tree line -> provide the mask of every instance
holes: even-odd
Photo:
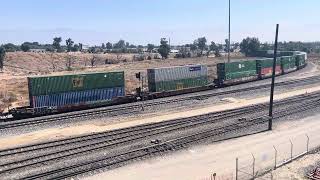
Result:
[[[54,37],[52,44],[41,44],[37,42],[25,42],[20,45],[15,45],[11,43],[5,44],[0,46],[0,71],[2,71],[6,52],[22,51],[27,52],[31,49],[44,49],[49,52],[75,52],[83,50],[83,44],[74,42],[71,38],[66,39],[64,45],[62,45],[62,37]],[[152,44],[145,45],[147,46],[130,44],[124,40],[120,40],[115,43],[108,42],[98,46],[91,47],[86,50],[90,53],[108,52],[106,53],[140,53],[146,50],[148,52],[158,52],[162,57],[164,59],[168,58],[172,47],[168,44],[168,40],[165,38],[161,38],[159,46]],[[228,40],[226,39],[224,44],[215,43],[212,40],[209,44],[206,37],[200,37],[193,41],[193,43],[183,45],[175,46],[180,52],[175,56],[178,58],[182,58],[191,57],[191,53],[195,53],[198,57],[205,56],[209,56],[212,52],[217,57],[221,56],[221,52],[228,52]],[[230,49],[231,53],[237,49],[246,56],[253,56],[257,50],[272,50],[274,45],[271,43],[261,43],[259,39],[254,37],[248,37],[243,39],[241,43],[233,43]],[[278,42],[279,51],[303,51],[309,53],[320,53],[320,42],[296,42],[291,41],[287,42]]]
[[[83,43],[76,43],[70,38],[66,39],[64,45],[62,37],[54,37],[52,44],[41,44],[37,42],[25,42],[20,45],[17,45],[10,43],[2,45],[6,52],[10,52],[21,51],[27,52],[31,49],[44,49],[49,52],[75,52],[83,50]],[[149,52],[152,52],[152,50],[160,48],[161,44],[163,47],[164,39],[163,37],[160,41],[160,45],[149,44],[145,45],[135,45],[125,41],[126,40],[119,40],[118,42],[114,43],[109,42],[103,43],[99,46],[90,47],[87,51],[92,53],[99,52],[124,53],[139,53],[146,50]],[[208,53],[214,52],[215,55],[219,56],[219,52],[223,51],[227,52],[228,48],[228,39],[225,40],[225,44],[221,44],[213,42],[214,41],[208,43],[206,37],[200,37],[193,41],[194,43],[177,46],[180,50],[186,48],[191,50],[189,51],[197,52],[200,56],[204,55]],[[245,54],[249,54],[253,51],[257,49],[266,50],[273,49],[273,43],[260,43],[259,38],[249,37],[244,39],[241,43],[233,43],[230,48],[231,53],[236,49],[240,48]],[[291,42],[279,42],[278,46],[280,50],[287,51],[292,51],[296,50],[298,51],[313,52],[320,53],[320,42]]]

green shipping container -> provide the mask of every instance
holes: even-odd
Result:
[[[118,87],[125,87],[124,72],[106,72],[104,73],[98,73],[76,74],[72,75],[52,76],[28,77],[29,95],[32,96],[46,95],[67,92],[83,91],[87,90],[107,88]]]
[[[218,77],[219,80],[222,81],[232,80],[250,77],[253,76],[257,76],[257,68],[255,59],[250,61],[233,62],[229,63],[221,63],[217,65]]]
[[[296,55],[296,65],[297,67],[301,67],[305,65],[306,61],[306,55],[304,54],[298,54],[300,55]]]
[[[293,51],[280,51],[280,55],[281,57],[286,56],[294,56],[295,54],[295,52]]]
[[[200,77],[196,78],[193,78],[176,80],[168,81],[153,82],[149,82],[149,91],[151,92],[155,92],[172,91],[179,90],[197,87],[206,86],[208,82],[208,81],[207,77]]]
[[[281,57],[281,65],[284,72],[288,72],[285,70],[289,70],[297,68],[296,67],[296,61],[294,56],[284,56],[286,57]]]
[[[266,59],[262,59],[256,60],[257,62],[257,67],[266,68],[273,67],[273,60],[272,58],[268,58]],[[277,58],[276,65],[281,65],[281,58]]]

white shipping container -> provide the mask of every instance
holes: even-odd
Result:
[[[148,69],[148,80],[151,82],[157,82],[172,81],[177,80],[194,78],[203,77],[207,77],[208,75],[208,69],[206,65],[188,65],[186,66],[179,66],[162,68]]]

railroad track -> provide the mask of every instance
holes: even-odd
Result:
[[[164,105],[168,104],[179,103],[186,101],[199,100],[203,100],[207,99],[211,97],[232,94],[249,91],[255,90],[259,90],[269,88],[269,84],[259,85],[245,88],[216,92],[214,89],[213,92],[208,92],[193,94],[184,95],[163,99],[159,99],[155,101],[148,101],[129,104],[120,105],[103,108],[82,111],[62,114],[28,119],[6,122],[0,122],[0,131],[9,129],[22,127],[33,126],[61,121],[73,119],[86,118],[95,118],[107,116],[112,117],[120,115],[139,113],[143,111],[145,108]],[[283,86],[292,85],[299,86],[317,83],[320,82],[320,76],[312,76],[314,77],[303,78],[303,79],[280,82],[276,83],[276,86]]]
[[[91,172],[100,169],[119,165],[122,163],[127,163],[128,161],[139,160],[154,156],[159,155],[170,152],[179,150],[185,148],[189,146],[193,143],[199,143],[199,142],[214,136],[220,135],[232,131],[249,126],[262,123],[268,121],[259,119],[259,122],[248,122],[241,126],[240,124],[234,124],[221,128],[212,129],[212,130],[191,135],[171,140],[160,144],[138,149],[124,153],[102,159],[88,163],[83,163],[52,171],[30,176],[24,178],[29,180],[34,179],[63,179],[72,177],[76,176],[80,174]]]
[[[209,114],[210,115],[202,115],[194,117],[188,118],[184,118],[168,121],[159,122],[155,123],[147,124],[131,127],[114,130],[105,132],[82,136],[44,143],[31,145],[29,146],[25,146],[21,148],[17,148],[0,151],[0,157],[7,155],[13,155],[19,153],[26,152],[34,150],[42,150],[45,148],[50,148],[54,147],[58,145],[67,145],[73,143],[82,143],[89,140],[94,140],[102,138],[112,137],[119,136],[125,134],[134,133],[148,130],[152,130],[158,128],[168,127],[174,125],[181,125],[188,124],[195,121],[199,122],[200,119],[204,119],[210,117],[210,118],[229,117],[233,117],[242,115],[268,107],[267,103],[259,104],[241,108],[228,110]],[[313,99],[318,97],[318,94],[311,94],[307,95],[303,95],[286,99],[286,100],[275,102],[275,107],[283,105],[289,103],[295,103],[301,101],[301,98],[304,98],[304,102],[307,99],[313,100]]]
[[[133,129],[128,128],[104,133],[99,133],[95,135],[91,135],[47,143],[2,151],[0,153],[0,159],[6,156],[11,156],[16,154],[30,152],[36,150],[46,150],[43,148],[52,148],[55,146],[68,145],[75,142],[80,143],[84,143],[84,139],[80,138],[85,138],[89,141],[98,140],[92,138],[100,138],[108,133],[110,133],[104,140],[100,139],[102,142],[96,142],[103,146],[98,146],[87,144],[82,145],[84,146],[63,151],[46,154],[42,156],[35,157],[16,162],[9,163],[0,165],[0,175],[4,173],[12,173],[12,171],[37,164],[44,164],[53,161],[72,156],[76,156],[85,153],[92,152],[103,149],[107,147],[111,148],[115,146],[134,141],[150,136],[154,136],[158,134],[168,133],[174,131],[192,127],[199,125],[205,125],[209,123],[218,123],[219,119],[233,118],[237,116],[250,113],[257,109],[266,107],[266,103],[261,105],[244,108],[237,110],[232,110],[215,114],[209,114],[212,116],[204,115],[190,118],[192,119],[185,118],[178,120],[151,124],[135,127],[136,134],[132,134]],[[276,113],[275,119],[295,112],[299,107],[302,111],[319,106],[320,95],[316,93],[305,96],[299,96],[294,98],[290,98],[281,102],[277,102],[277,106],[279,106],[290,103],[297,103],[297,105],[290,109],[286,109]],[[225,127],[234,126],[253,121],[252,120],[240,121],[233,121]],[[30,178],[43,178],[44,173],[40,176],[30,176]],[[125,133],[124,131],[127,131],[127,135],[120,137],[118,135]],[[50,179],[51,174],[47,174],[48,176],[44,177],[44,179]],[[143,127],[151,129],[146,129],[139,134]],[[267,119],[263,116],[257,119]],[[103,140],[109,142],[104,144],[103,145]],[[223,129],[225,126],[217,128]],[[54,179],[59,178],[61,177],[54,177]],[[241,126],[237,126],[238,130]],[[255,120],[256,124],[259,121]],[[211,137],[214,135],[208,136],[206,137]],[[209,130],[210,133],[213,130]],[[168,145],[168,142],[164,143]]]
[[[220,136],[224,134],[246,128],[252,126],[262,124],[268,122],[268,117],[258,117],[260,118],[251,119],[245,122],[229,124],[229,125],[209,130],[174,139],[164,142],[160,144],[137,149],[127,152],[104,158],[95,161],[77,164],[63,168],[60,168],[53,171],[41,173],[34,175],[26,177],[26,179],[63,179],[73,177],[82,174],[98,170],[104,168],[109,168],[123,164],[125,164],[131,161],[139,160],[151,157],[158,155],[183,149],[189,147],[194,144],[197,144],[208,139],[216,136]],[[277,112],[278,116],[276,118],[282,117],[284,113],[289,114],[296,113],[298,109],[296,107],[294,111],[292,108],[290,112]],[[302,109],[308,109],[312,107],[311,105],[310,107]],[[319,102],[316,104],[319,105]]]

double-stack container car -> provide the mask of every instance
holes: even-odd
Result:
[[[248,60],[250,61],[245,61],[226,63],[221,63],[217,64],[217,78],[215,83],[219,86],[225,84],[236,84],[244,81],[248,81],[256,79],[258,77],[257,68],[257,64],[256,60],[252,61]]]
[[[93,73],[79,74],[55,76],[46,76],[28,77],[28,88],[29,92],[30,108],[26,109],[24,113],[29,114],[48,114],[68,111],[95,107],[109,103],[116,98],[125,96],[125,83],[124,72],[107,72],[103,73]]]
[[[164,68],[147,69],[148,82],[149,92],[158,92],[171,91],[175,91],[192,88],[206,86],[208,83],[208,70],[207,66],[203,65],[189,65],[185,66],[180,66]]]
[[[273,59],[271,58],[265,58],[267,59],[262,59],[256,60],[257,66],[257,73],[259,77],[259,79],[267,78],[272,76],[273,68]],[[280,75],[282,73],[281,64],[281,59],[279,58],[277,58],[276,65],[275,73],[276,75]]]
[[[302,52],[297,52],[296,57],[296,65],[298,69],[300,69],[306,66],[307,54],[308,53]]]
[[[297,69],[296,62],[296,56],[285,56],[281,57],[281,62],[282,72],[284,73],[288,73],[296,70]]]
[[[273,65],[273,58],[266,58],[264,59],[259,59],[246,61],[242,61],[227,63],[221,63],[217,64],[217,78],[214,83],[218,86],[228,85],[241,83],[249,81],[261,79],[271,77],[272,73]],[[302,68],[306,65],[306,61],[307,57],[306,53],[300,52],[294,51],[296,52],[283,51],[285,52],[277,52],[276,69],[276,75],[288,73]],[[268,57],[273,56],[272,51],[258,51],[256,55]]]

